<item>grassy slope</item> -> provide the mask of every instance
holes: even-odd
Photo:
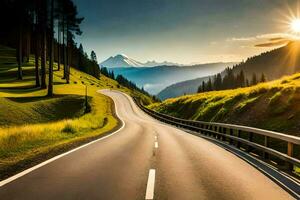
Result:
[[[93,77],[72,68],[71,71],[70,84],[64,84],[65,80],[61,79],[63,70],[54,72],[54,89],[55,97],[51,98],[45,97],[47,91],[34,88],[34,62],[32,58],[23,68],[25,77],[23,81],[15,80],[16,74],[15,50],[0,46],[0,171],[9,173],[14,167],[25,165],[28,161],[57,149],[66,149],[70,146],[99,136],[117,127],[118,123],[117,119],[113,116],[112,105],[112,101],[107,97],[98,93],[97,90],[107,88],[116,89],[121,90],[132,95],[139,96],[146,101],[150,101],[148,98],[138,93],[119,86],[117,82],[102,75],[99,81]],[[91,106],[91,112],[84,115],[84,104],[85,84],[88,88],[89,102]],[[0,173],[2,178],[7,174]]]
[[[300,73],[274,81],[260,84],[252,87],[221,91],[216,91],[199,94],[183,96],[178,98],[170,99],[160,103],[150,105],[149,107],[157,111],[179,117],[187,119],[206,121],[212,121],[237,124],[250,126],[287,133],[300,136]]]

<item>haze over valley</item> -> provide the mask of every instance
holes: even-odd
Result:
[[[102,67],[107,67],[109,70],[114,71],[115,75],[122,75],[135,83],[140,87],[143,88],[150,93],[155,95],[168,86],[175,83],[201,77],[213,75],[222,71],[227,67],[232,67],[235,63],[214,63],[191,65],[182,65],[174,63],[168,62],[159,63],[154,61],[143,63],[130,58],[127,56],[119,54],[111,57],[99,64]]]

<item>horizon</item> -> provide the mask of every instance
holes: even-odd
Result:
[[[166,61],[185,65],[224,62],[241,62],[247,58],[278,47],[283,45],[258,46],[278,37],[286,38],[291,36],[291,31],[287,30],[287,24],[294,13],[299,13],[298,0],[283,1],[279,0],[262,2],[258,0],[241,2],[234,0],[225,3],[219,0],[212,1],[204,0],[200,2],[191,0],[187,2],[163,0],[147,2],[142,4],[135,0],[126,2],[115,0],[108,3],[104,0],[99,1],[89,0],[88,2],[81,0],[75,0],[80,15],[85,17],[82,24],[83,36],[76,36],[76,42],[84,44],[84,50],[89,53],[92,49],[97,53],[99,64],[110,57],[119,54],[124,54],[133,59],[142,62],[152,61],[161,62]]]
[[[158,64],[167,63],[173,63],[174,65],[183,66],[181,67],[188,66],[198,65],[213,64],[222,63],[226,64],[233,63],[239,63],[243,61],[235,61],[237,62],[231,61],[226,62],[222,61],[217,62],[213,62],[193,63],[194,62],[185,64],[180,63],[176,63],[171,61],[166,60],[162,61],[152,60],[141,61],[134,58],[125,54],[115,54],[117,55],[113,55],[107,58],[106,59],[99,62],[98,63],[99,65],[104,62],[111,58],[114,58],[118,56],[122,56],[126,58],[132,59],[136,61],[142,63],[140,64],[145,64],[149,62],[157,62]],[[157,67],[155,66],[142,66],[145,67]]]

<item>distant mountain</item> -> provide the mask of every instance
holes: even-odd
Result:
[[[241,62],[233,67],[235,74],[239,73],[242,69],[244,72],[246,77],[250,80],[254,72],[259,78],[263,72],[268,80],[272,80],[277,79],[285,75],[290,75],[297,72],[300,72],[300,42],[292,42],[287,45],[283,47],[263,53],[259,55],[252,57],[248,58],[245,62]],[[209,77],[204,77],[177,83],[169,86],[159,92],[158,97],[162,99],[177,97],[186,94],[191,94],[197,92],[197,88],[201,85],[203,80],[207,81]],[[224,74],[224,71],[221,73]]]
[[[149,67],[162,66],[183,66],[180,64],[166,61],[162,62],[157,62],[153,60],[154,61],[148,61],[145,63],[144,64],[145,67]]]
[[[143,67],[144,65],[140,62],[130,58],[125,55],[121,54],[117,54],[119,55],[109,57],[109,58],[101,63],[100,62],[100,66],[103,66],[108,68],[112,68],[129,67]]]
[[[112,68],[112,69],[116,75],[121,74],[125,77],[134,82],[140,87],[144,87],[145,90],[152,94],[156,94],[163,89],[168,86],[175,83],[200,77],[209,76],[222,71],[228,66],[232,66],[237,63],[210,63],[208,64],[204,64],[188,66],[168,66],[144,67],[130,67],[124,68],[125,67],[117,68]]]
[[[119,55],[109,57],[109,58],[101,63],[100,62],[100,66],[103,66],[109,68],[119,68],[138,67],[150,67],[166,65],[166,66],[177,65],[179,66],[180,64],[165,61],[165,62],[148,61],[145,63],[139,62],[123,54],[117,54]]]
[[[207,77],[198,78],[181,82],[173,84],[167,87],[157,94],[157,97],[162,100],[169,99],[167,98],[172,98],[182,96],[188,94],[193,94],[197,93],[198,88],[200,84],[198,84],[203,82],[201,81],[208,81],[208,80],[210,76],[205,76]]]

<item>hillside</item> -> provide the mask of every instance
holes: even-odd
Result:
[[[250,87],[231,90],[215,91],[184,96],[177,98],[165,100],[164,102],[150,105],[149,107],[157,111],[177,117],[194,120],[220,122],[256,127],[300,136],[300,73],[294,75],[285,77],[281,79],[269,82],[263,83]]]
[[[50,98],[46,96],[47,91],[35,87],[34,66],[34,59],[31,57],[28,63],[23,65],[24,79],[20,80],[15,79],[17,72],[17,65],[15,57],[15,50],[4,46],[0,46],[0,150],[0,178],[7,176],[12,171],[18,171],[37,160],[42,160],[68,149],[102,135],[112,130],[118,126],[118,121],[114,115],[112,101],[107,97],[97,92],[98,90],[108,88],[121,90],[129,94],[143,98],[145,101],[149,101],[148,97],[136,92],[120,86],[117,82],[102,75],[99,80],[71,67],[70,84],[65,84],[65,80],[61,78],[64,70],[57,71],[57,64],[55,64],[54,79],[54,97]],[[86,110],[85,99],[85,92],[86,86],[88,89],[88,106],[90,109]]]
[[[182,96],[188,94],[192,94],[197,93],[198,87],[199,87],[199,83],[202,83],[202,81],[208,81],[209,77],[209,76],[207,77],[203,77],[181,82],[173,84],[167,87],[158,93],[157,96],[159,99],[164,100],[170,98],[172,98]]]
[[[274,80],[280,78],[285,75],[290,75],[300,71],[300,42],[292,42],[287,45],[283,47],[249,58],[244,62],[238,64],[233,67],[233,72],[237,75],[242,69],[245,73],[245,77],[251,80],[253,73],[254,73],[259,77],[263,72],[268,80]],[[180,96],[186,94],[192,94],[197,92],[197,88],[201,85],[203,80],[207,80],[207,77],[199,76],[197,79],[180,82],[170,85],[159,92],[158,97],[163,100],[168,98],[172,98]],[[222,71],[222,75],[224,75],[226,71]]]
[[[234,63],[211,63],[207,64],[204,64],[188,66],[159,66],[153,67],[131,68],[114,68],[113,70],[115,74],[120,74],[131,80],[136,83],[140,87],[144,87],[144,89],[152,94],[156,94],[166,87],[172,84],[183,81],[206,76],[213,75],[222,71],[227,67],[236,64]]]
[[[253,57],[249,58],[244,62],[243,62],[233,67],[235,73],[239,73],[242,69],[246,76],[250,79],[253,73],[259,74],[264,73],[268,80],[274,80],[280,78],[285,75],[290,75],[300,71],[300,44],[299,40],[294,42],[291,42],[287,45],[277,49],[269,51]]]

